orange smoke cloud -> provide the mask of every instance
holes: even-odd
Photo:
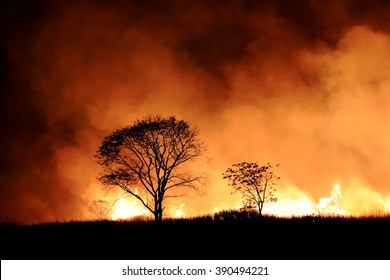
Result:
[[[4,94],[1,98],[2,140],[0,184],[0,221],[36,222],[88,218],[88,207],[92,200],[106,195],[97,186],[96,179],[99,169],[92,158],[104,135],[147,114],[175,115],[200,128],[201,136],[208,147],[209,164],[192,167],[209,173],[209,181],[202,195],[192,192],[171,202],[170,208],[172,215],[184,204],[183,213],[190,215],[212,213],[215,206],[219,209],[236,208],[240,203],[240,197],[232,194],[221,174],[232,164],[241,161],[280,164],[277,170],[282,178],[279,187],[279,204],[270,205],[269,212],[306,213],[318,204],[320,198],[329,195],[335,182],[340,182],[346,210],[356,213],[375,211],[376,203],[385,204],[390,192],[386,183],[389,179],[389,128],[390,124],[388,91],[390,86],[389,65],[390,38],[387,17],[389,6],[375,1],[366,2],[348,1],[341,3],[318,3],[314,1],[300,1],[290,4],[285,1],[227,1],[223,8],[219,2],[177,1],[163,2],[113,1],[109,3],[67,2],[60,4],[22,1],[6,6],[2,22],[11,29],[0,34],[3,45],[2,67],[7,74],[2,85]],[[107,197],[117,197],[117,192]]]

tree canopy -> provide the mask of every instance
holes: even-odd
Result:
[[[257,208],[261,217],[264,204],[270,202],[275,202],[278,200],[275,196],[276,188],[275,189],[276,182],[281,177],[276,176],[273,170],[274,168],[270,163],[260,166],[256,163],[241,162],[234,164],[223,173],[223,178],[229,180],[229,185],[234,188],[234,192],[238,191],[241,193],[244,205],[244,208],[248,209]]]
[[[165,118],[158,115],[154,116],[148,116],[140,120],[135,121],[132,125],[117,130],[105,137],[95,156],[98,164],[103,167],[102,175],[97,178],[105,187],[119,187],[125,192],[139,200],[154,216],[156,222],[162,222],[164,207],[163,203],[166,197],[176,197],[169,191],[182,187],[198,188],[198,184],[203,182],[204,177],[200,175],[194,176],[185,170],[184,166],[194,159],[202,155],[206,149],[204,144],[199,138],[199,131],[196,127],[192,127],[185,120],[178,120],[173,116]]]

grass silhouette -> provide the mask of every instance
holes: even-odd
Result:
[[[78,221],[47,223],[32,225],[22,225],[11,223],[0,223],[1,239],[3,243],[0,255],[2,259],[172,259],[367,259],[376,259],[387,258],[386,254],[390,248],[389,232],[390,224],[390,216],[364,217],[323,216],[278,217],[265,215],[261,217],[252,212],[238,211],[223,211],[215,214],[191,218],[166,218],[161,225],[144,218],[115,221],[108,220],[92,221]]]

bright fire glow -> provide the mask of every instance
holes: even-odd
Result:
[[[342,199],[341,188],[339,184],[334,184],[334,186],[330,197],[324,197],[320,198],[319,203],[318,205],[317,203],[317,208],[319,212],[319,214],[326,215],[345,215],[347,211],[340,208],[340,204]]]
[[[144,216],[149,217],[150,215],[149,211],[138,202],[135,198],[131,198],[127,199],[121,196],[119,196],[117,201],[114,207],[113,213],[110,217],[114,220],[127,219],[138,216]]]
[[[315,212],[313,205],[313,203],[306,198],[303,197],[295,200],[289,199],[281,199],[276,203],[265,206],[265,210],[264,213],[283,217],[296,216],[301,216],[314,214]]]
[[[356,208],[349,206],[349,200],[355,201],[352,197],[353,189],[346,192],[345,200],[344,202],[340,184],[335,183],[329,197],[320,197],[317,203],[309,196],[295,187],[290,187],[283,190],[281,189],[279,193],[277,202],[265,204],[262,213],[282,217],[286,217],[312,215],[330,216],[339,215],[355,215],[360,216],[369,214],[376,215],[388,215],[390,212],[390,198],[384,198],[376,204],[382,205],[381,209],[377,208],[373,210],[368,208],[363,211],[358,211]],[[150,218],[151,214],[137,199],[130,197],[125,198],[120,195],[115,204],[113,212],[111,216],[112,220],[129,219],[140,216]],[[165,215],[176,218],[193,215],[194,212],[190,207],[186,206],[186,212],[183,211],[185,205],[188,205],[184,202],[171,212],[164,213]],[[232,201],[232,207],[220,207],[221,205],[214,206],[211,212],[219,212],[222,208],[227,209],[238,210],[242,209],[242,205]],[[371,199],[366,199],[369,203]]]
[[[281,192],[276,203],[269,203],[264,205],[263,213],[283,217],[314,215],[330,216],[337,215],[363,215],[369,212],[360,212],[353,208],[348,208],[348,201],[343,201],[343,197],[340,184],[335,183],[329,197],[321,197],[316,204],[309,196],[302,192],[299,192],[297,188],[289,188]],[[111,216],[112,220],[129,219],[139,216],[147,217],[151,217],[151,213],[136,199],[131,197],[126,198],[119,196],[115,204],[113,212]],[[172,217],[177,218],[187,216],[192,214],[191,208],[187,206],[184,214],[183,210],[186,203],[182,202],[177,209],[165,214]],[[383,205],[380,213],[378,211],[373,214],[390,214],[390,198],[383,198],[381,205]],[[236,206],[230,207],[222,207],[225,210],[231,209],[238,210],[242,209],[242,205],[231,202]],[[212,208],[212,212],[217,213],[221,208],[219,205]],[[351,193],[347,192],[346,200],[350,198]]]
[[[181,203],[183,204],[180,204],[180,206],[178,210],[177,209],[174,216],[177,218],[181,217],[183,216],[182,209],[184,207],[185,203]]]

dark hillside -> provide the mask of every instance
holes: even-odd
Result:
[[[310,216],[297,218],[257,217],[237,212],[226,212],[217,215],[188,219],[165,220],[160,226],[148,221],[104,221],[51,223],[27,226],[12,224],[0,224],[2,245],[1,259],[195,259],[380,259],[387,258],[386,253],[390,251],[390,243],[388,231],[390,224],[390,217],[357,218],[333,217],[314,217]]]

